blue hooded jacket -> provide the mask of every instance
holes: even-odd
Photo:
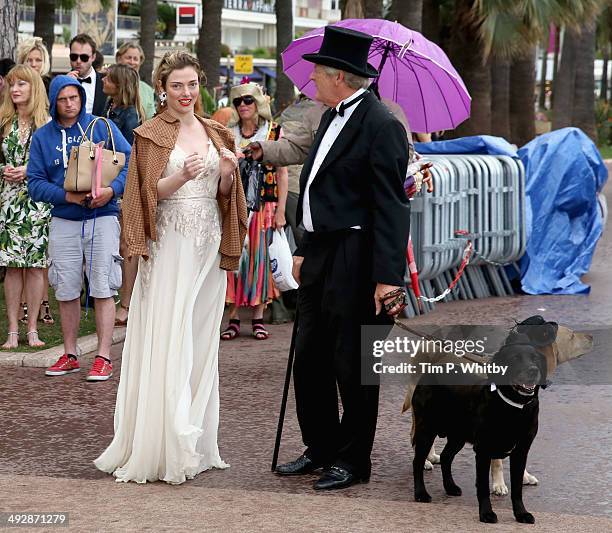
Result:
[[[72,220],[83,220],[110,215],[117,216],[119,212],[117,198],[123,195],[131,148],[117,127],[110,121],[117,151],[125,153],[126,157],[125,165],[117,177],[110,185],[114,192],[114,197],[105,206],[93,209],[66,202],[63,186],[65,170],[72,146],[77,146],[81,141],[83,132],[95,117],[85,111],[86,94],[80,83],[72,77],[61,75],[52,80],[49,93],[51,121],[36,131],[32,138],[27,168],[28,190],[30,197],[35,201],[40,201],[52,204],[52,216]],[[81,96],[81,109],[77,122],[69,128],[63,128],[57,120],[56,100],[61,90],[70,85],[77,87]],[[99,122],[94,129],[94,142],[109,141],[105,124]]]

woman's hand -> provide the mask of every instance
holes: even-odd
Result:
[[[205,165],[203,158],[198,153],[193,153],[185,159],[184,165],[182,173],[183,180],[186,182],[192,180],[204,171]]]
[[[220,168],[221,178],[225,180],[232,176],[236,169],[238,165],[238,160],[236,154],[223,146],[220,151]]]
[[[24,181],[26,177],[26,166],[14,167],[7,165],[4,170],[4,176],[5,180],[15,183],[19,183]]]
[[[285,227],[286,223],[285,213],[284,209],[281,209],[277,208],[275,213],[274,220],[274,228],[278,230],[282,230]]]

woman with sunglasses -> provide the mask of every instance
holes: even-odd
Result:
[[[265,340],[270,336],[263,323],[263,314],[266,306],[280,295],[273,282],[268,249],[274,229],[283,229],[286,223],[285,216],[285,208],[288,191],[288,175],[286,167],[278,168],[264,165],[265,177],[261,191],[259,210],[250,212],[248,235],[248,243],[241,257],[239,271],[232,273],[228,272],[228,280],[226,302],[230,305],[228,326],[221,334],[222,340],[232,340],[240,334],[240,321],[238,311],[239,307],[251,307],[253,311],[252,320],[252,333],[256,340]],[[280,136],[280,129],[272,120],[270,107],[266,97],[259,86],[253,83],[247,83],[231,88],[230,99],[233,115],[228,126],[233,130],[238,150],[245,148],[250,142],[270,140],[277,140]]]

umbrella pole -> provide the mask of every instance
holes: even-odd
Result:
[[[283,393],[277,428],[276,438],[271,467],[271,471],[274,472],[276,468],[282,435],[284,421],[290,383],[295,352],[295,347],[299,316],[299,310],[296,306],[296,311],[291,339],[287,366]]]
[[[381,100],[381,98],[378,87],[379,79],[391,49],[391,45],[388,41],[384,50],[382,59],[380,64],[378,68],[378,76],[371,86],[371,90],[372,90],[379,100]]]

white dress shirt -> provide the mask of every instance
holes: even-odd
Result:
[[[309,201],[309,189],[322,164],[337,138],[357,107],[361,104],[360,100],[350,107],[346,108],[342,117],[338,113],[334,118],[326,131],[318,148],[308,180],[306,185],[302,207],[303,213],[302,222],[307,232],[313,232],[314,230]],[[347,104],[364,93],[366,89],[359,89],[352,95],[339,103],[336,107],[336,111],[339,111],[342,104]],[[360,229],[357,225],[354,229]]]
[[[92,113],[94,102],[95,97],[96,79],[97,73],[94,68],[91,68],[90,71],[84,78],[91,77],[91,83],[81,83],[81,84],[85,91],[86,97],[86,112],[90,114]]]

